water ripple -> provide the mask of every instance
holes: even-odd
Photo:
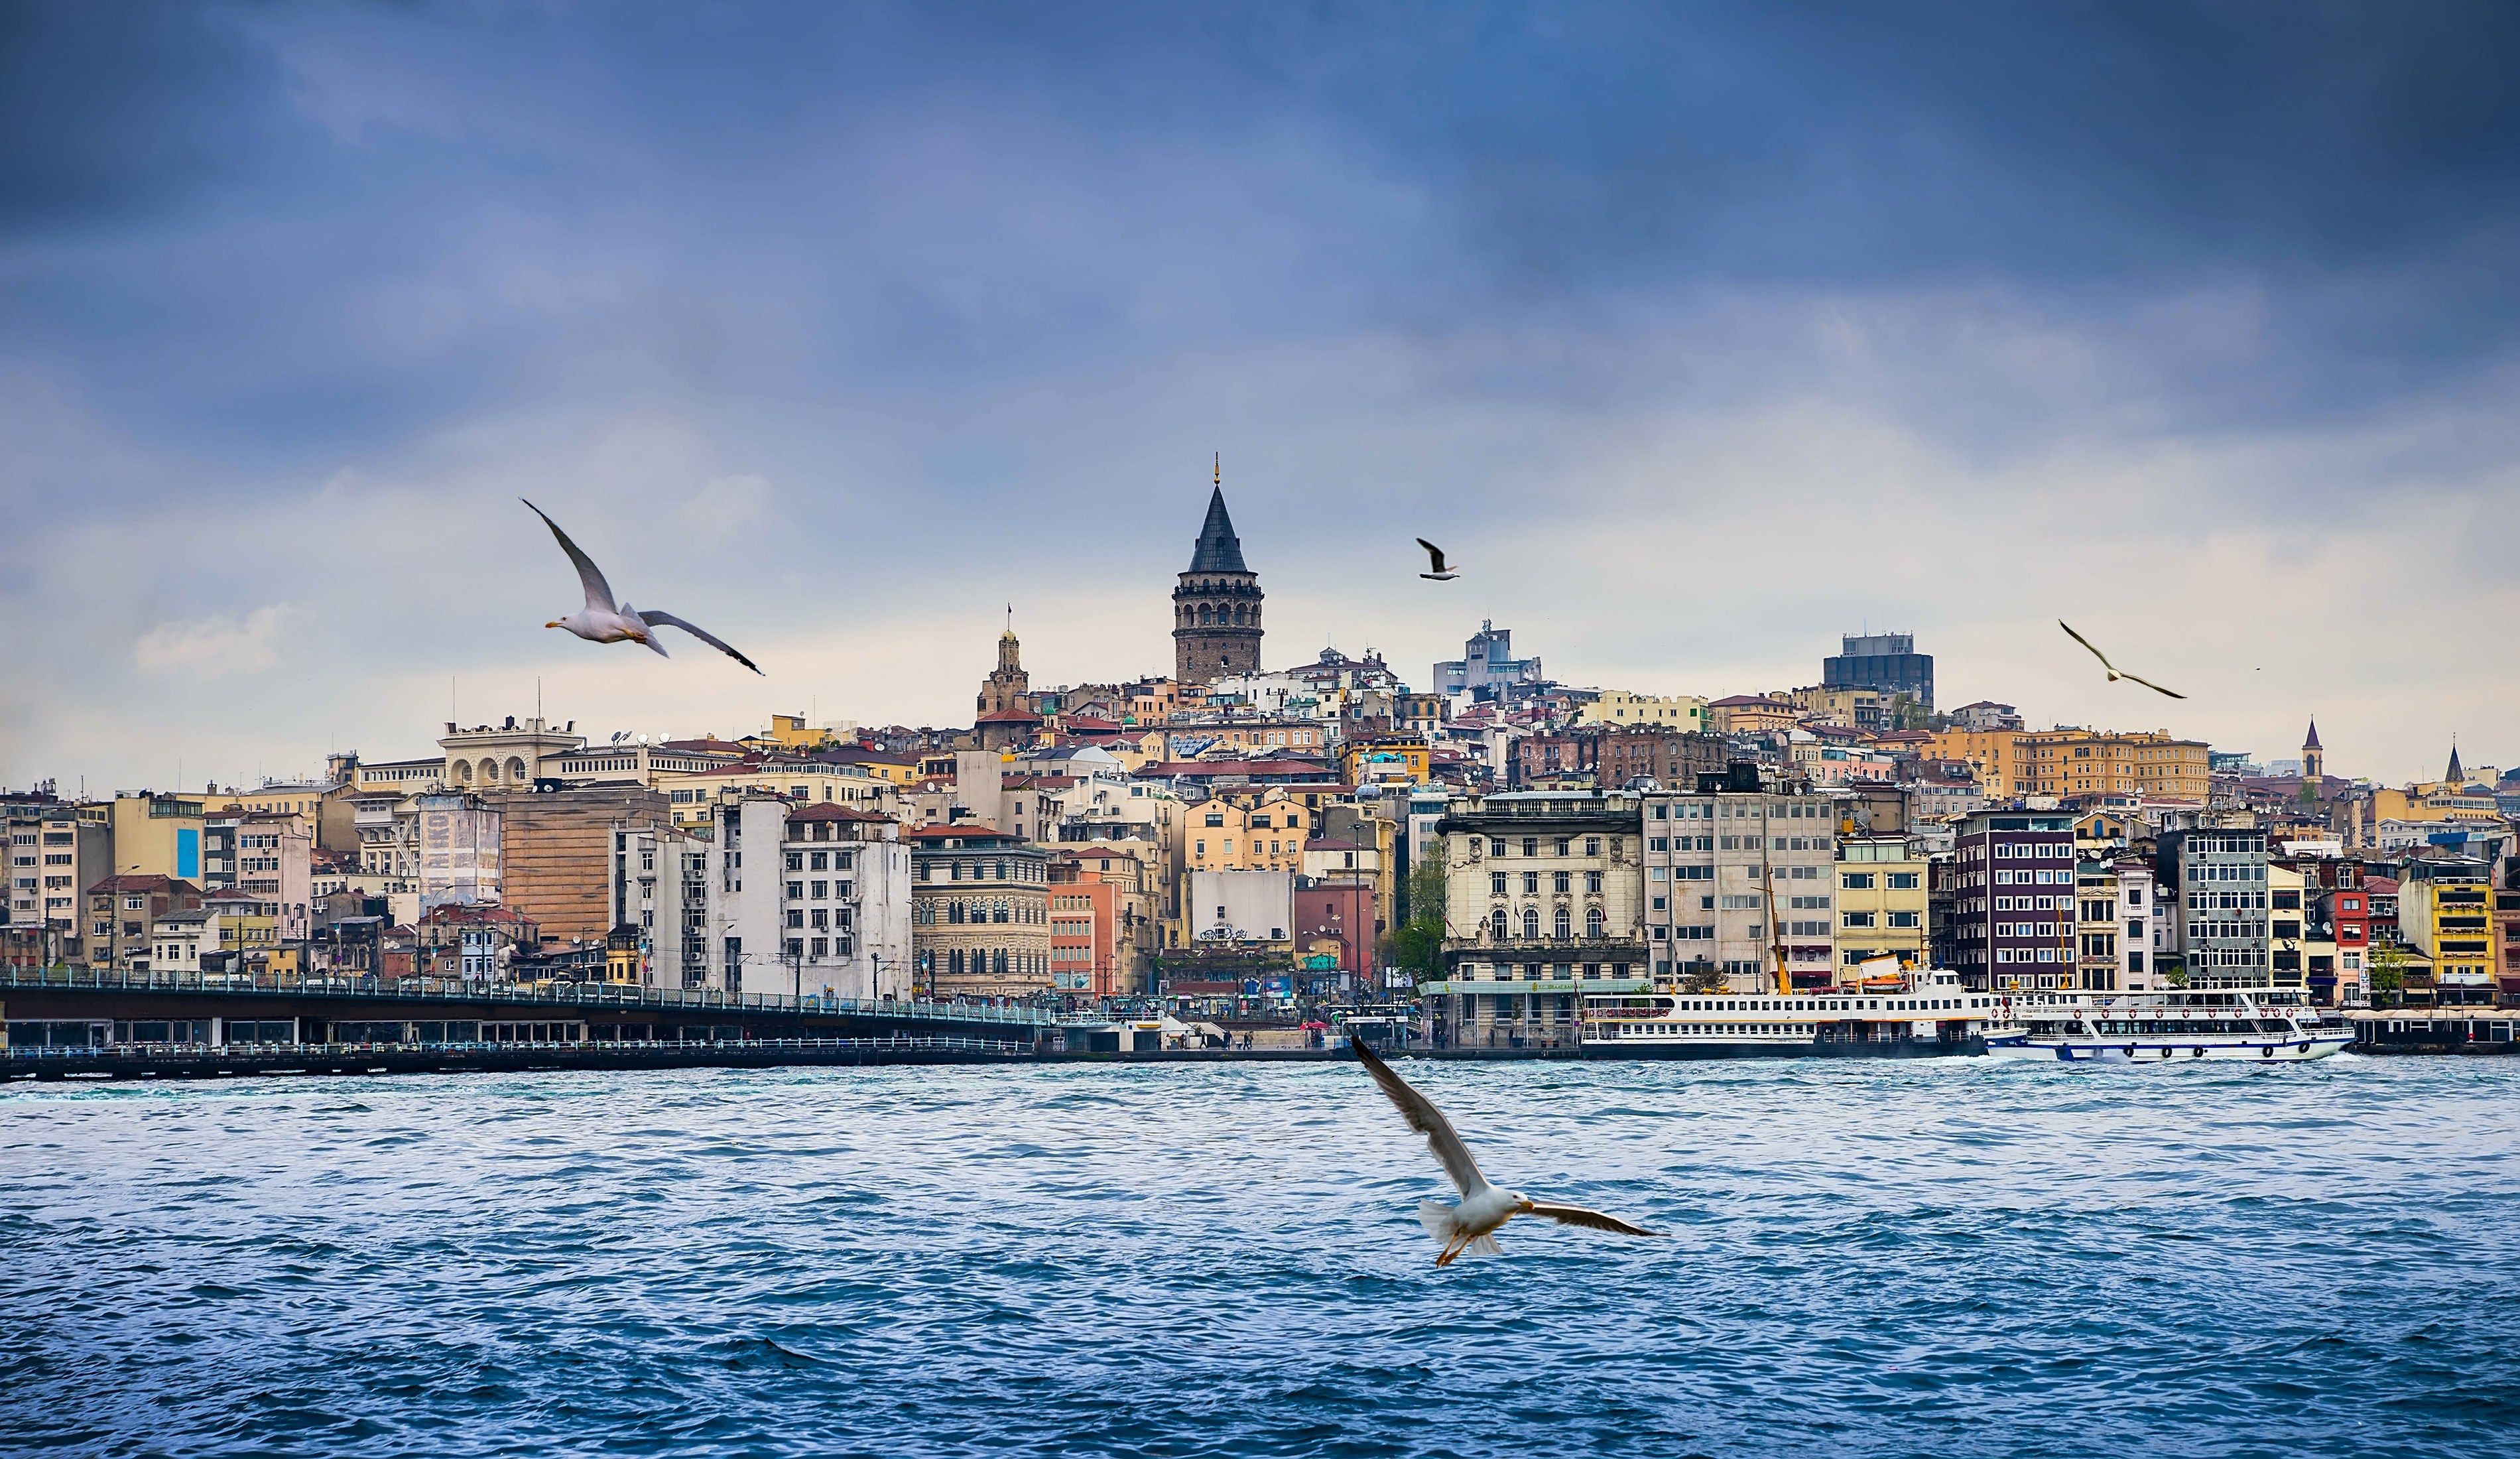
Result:
[[[1433,1165],[1355,1069],[1343,1065],[757,1071],[235,1081],[209,1086],[10,1086],[0,1104],[0,1296],[15,1329],[0,1353],[9,1450],[107,1455],[904,1454],[1184,1455],[1922,1454],[2498,1455],[2520,1448],[2519,1239],[2520,1061],[2344,1060],[2282,1069],[2071,1070],[1989,1062],[1412,1067],[1503,1181],[1665,1225],[1672,1241],[1635,1244],[1519,1222],[1502,1234],[1508,1257],[1435,1270],[1413,1208],[1436,1190]]]

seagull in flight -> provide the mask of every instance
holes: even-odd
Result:
[[[1361,1040],[1350,1039],[1352,1048],[1384,1093],[1397,1106],[1411,1127],[1426,1135],[1431,1151],[1462,1195],[1457,1206],[1426,1200],[1418,1207],[1420,1224],[1444,1246],[1434,1264],[1446,1266],[1462,1254],[1495,1254],[1499,1252],[1491,1234],[1516,1214],[1538,1215],[1561,1223],[1638,1237],[1662,1235],[1600,1212],[1578,1207],[1536,1201],[1519,1192],[1497,1188],[1487,1181],[1446,1117]]]
[[[1448,566],[1443,550],[1422,538],[1416,539],[1429,556],[1431,570],[1420,574],[1423,579],[1442,581],[1453,580],[1459,576],[1458,571]]]
[[[675,626],[707,643],[758,674],[763,673],[753,661],[727,643],[685,619],[661,611],[637,611],[625,602],[617,602],[603,573],[558,524],[530,501],[520,498],[546,524],[578,571],[585,597],[585,607],[544,626],[565,629],[583,639],[600,643],[634,641],[648,646],[660,656],[670,657],[652,631],[654,626]]]
[[[2139,685],[2171,698],[2183,700],[2187,697],[2131,673],[2116,669],[2104,654],[2059,618],[2059,626],[2079,644],[2093,655],[2102,664],[2107,673],[2108,681],[2113,682],[2123,679]]]

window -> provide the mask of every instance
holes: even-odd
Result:
[[[1847,911],[1842,914],[1842,925],[1847,928],[1870,928],[1875,926],[1875,914],[1870,911]]]
[[[1492,910],[1490,921],[1490,934],[1494,940],[1503,941],[1508,937],[1508,914],[1505,908],[1499,907]]]
[[[1571,939],[1572,935],[1571,913],[1568,908],[1561,906],[1555,909],[1553,920],[1553,936],[1559,940]]]
[[[1586,935],[1588,939],[1600,940],[1605,936],[1605,915],[1602,908],[1595,906],[1588,909],[1586,915]]]
[[[1539,855],[1539,843],[1537,838],[1524,838],[1521,843],[1521,854],[1526,857],[1535,857]]]
[[[1501,872],[1495,872],[1490,874],[1491,894],[1497,896],[1505,896],[1508,892],[1508,874]]]
[[[1911,929],[1918,927],[1920,914],[1912,910],[1907,911],[1893,911],[1887,914],[1889,927]]]
[[[1586,872],[1586,891],[1590,893],[1600,893],[1603,889],[1603,873],[1597,871]]]
[[[1527,872],[1522,874],[1522,891],[1528,895],[1536,895],[1539,891],[1539,872]]]
[[[1552,889],[1554,893],[1563,894],[1571,891],[1571,873],[1563,870],[1552,873]]]
[[[1841,875],[1841,887],[1845,889],[1868,889],[1873,887],[1874,883],[1873,873],[1845,873]]]
[[[1540,936],[1540,925],[1539,914],[1536,908],[1525,908],[1522,918],[1522,935],[1525,940],[1537,941]]]

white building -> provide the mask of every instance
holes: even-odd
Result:
[[[659,984],[705,987],[734,993],[819,994],[859,999],[908,997],[912,971],[912,856],[894,819],[838,803],[794,804],[782,798],[743,792],[715,806],[710,838],[692,838],[670,833],[615,833],[615,925],[629,919],[649,931],[650,956]]]
[[[1645,934],[1656,977],[1721,977],[1732,990],[1748,993],[1792,991],[1778,986],[1779,956],[1788,982],[1818,986],[1834,980],[1836,822],[1828,799],[1807,793],[1777,793],[1748,789],[1702,795],[1650,794],[1643,798]]]

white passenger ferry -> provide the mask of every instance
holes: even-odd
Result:
[[[1677,991],[1593,994],[1585,999],[1582,1044],[1586,1054],[1637,1057],[1719,1057],[1730,1054],[1905,1054],[1974,1053],[1997,1011],[1993,997],[1965,990],[1955,974],[1936,969],[1866,979],[1863,988],[1780,995]]]
[[[2016,994],[1999,1000],[1999,1020],[1986,1035],[1987,1052],[2005,1057],[2080,1062],[2167,1063],[2205,1060],[2293,1062],[2324,1058],[2350,1046],[2355,1034],[2345,1020],[2323,1016],[2299,989],[2179,989],[2134,994]]]

